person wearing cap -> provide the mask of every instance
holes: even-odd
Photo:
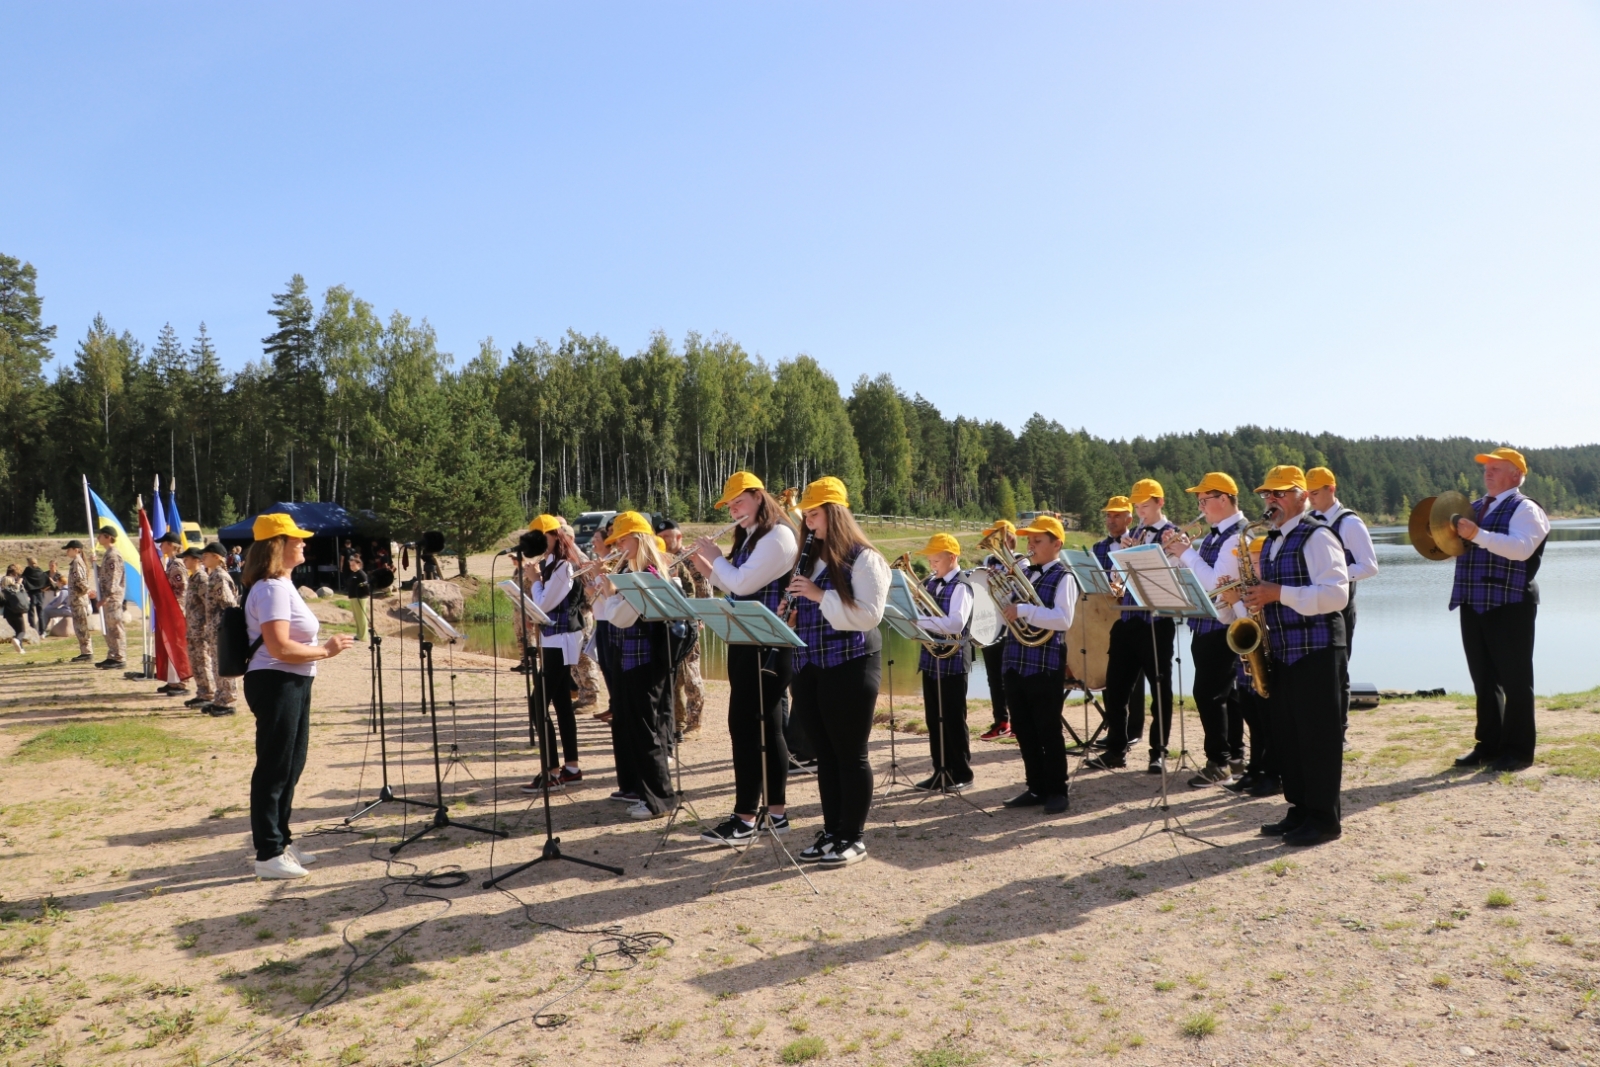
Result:
[[[1194,666],[1193,692],[1203,730],[1206,764],[1188,783],[1193,789],[1223,783],[1244,770],[1243,718],[1236,680],[1240,659],[1227,645],[1227,624],[1244,613],[1237,605],[1226,605],[1220,613],[1225,621],[1198,618],[1187,621],[1191,632],[1191,661]],[[1238,506],[1238,486],[1232,477],[1222,472],[1211,472],[1185,491],[1196,496],[1200,512],[1211,529],[1196,546],[1182,530],[1169,531],[1161,541],[1168,554],[1194,573],[1206,591],[1239,577],[1237,549],[1241,532],[1247,524]]]
[[[698,640],[679,666],[675,676],[674,719],[677,735],[684,738],[696,737],[700,732],[704,700],[704,686],[701,674],[701,644]],[[685,596],[690,598],[709,599],[712,595],[709,579],[698,572],[687,558],[672,567],[671,576],[680,586]],[[664,519],[658,535],[664,543],[663,554],[671,561],[684,554],[682,530],[674,520]]]
[[[168,530],[161,537],[156,539],[164,565],[165,576],[174,595],[175,601],[181,609],[185,603],[188,579],[184,563],[180,556],[183,540],[176,531]],[[167,683],[157,689],[158,694],[175,696],[188,693],[188,686],[177,676],[177,667],[169,661]]]
[[[97,565],[96,579],[98,584],[100,607],[108,652],[106,659],[95,665],[102,669],[117,669],[125,666],[125,628],[122,614],[126,583],[126,577],[123,560],[115,546],[116,534],[110,526],[102,526],[97,532],[96,538],[102,553]]]
[[[1004,691],[1004,652],[1010,638],[1009,630],[1002,629],[999,637],[991,644],[983,648],[982,653],[990,696],[992,713],[992,726],[980,736],[980,740],[997,741],[1014,738]],[[1016,545],[1016,526],[1005,519],[998,519],[982,531],[983,538],[997,532],[1006,548],[1014,552]],[[981,565],[992,570],[998,568],[999,560],[991,554]]]
[[[202,709],[211,704],[214,697],[215,664],[211,657],[213,647],[208,584],[202,561],[202,550],[197,545],[181,551],[176,558],[185,571],[184,591],[179,603],[183,610],[186,624],[186,646],[196,692],[194,696],[185,701],[185,706]]]
[[[729,689],[728,724],[735,783],[733,808],[729,818],[701,833],[702,841],[733,846],[752,838],[763,795],[775,830],[785,834],[789,827],[786,805],[790,756],[780,702],[793,677],[793,649],[770,650],[748,645],[729,645],[726,666]],[[753,473],[742,471],[729,475],[716,508],[728,510],[735,527],[728,557],[709,537],[698,538],[690,561],[697,572],[736,600],[755,600],[781,616],[787,580],[796,567],[797,537],[782,505]]]
[[[796,607],[793,629],[806,644],[793,655],[792,714],[799,717],[815,748],[817,781],[824,823],[814,843],[801,851],[796,858],[825,867],[845,867],[865,858],[864,826],[874,787],[867,749],[883,667],[879,630],[891,580],[887,561],[870,545],[850,511],[846,486],[831,475],[809,483],[799,504],[813,549],[804,567],[799,561],[787,589]]]
[[[933,774],[915,786],[919,789],[963,791],[973,783],[969,735],[966,723],[968,679],[972,655],[970,642],[964,641],[972,615],[973,597],[970,584],[959,568],[960,544],[951,533],[934,534],[917,554],[927,556],[931,573],[924,585],[941,609],[941,615],[920,617],[918,625],[948,647],[951,641],[961,642],[950,656],[936,657],[925,644],[919,657]]]
[[[672,696],[668,680],[670,664],[665,623],[641,620],[639,612],[619,594],[609,575],[601,574],[594,579],[598,594],[594,607],[596,617],[609,624],[608,637],[617,687],[612,725],[619,788],[639,797],[626,811],[634,819],[650,819],[665,815],[672,806],[674,794],[668,760],[672,737]],[[605,546],[623,553],[618,573],[651,573],[665,577],[666,563],[657,549],[649,520],[636,511],[617,514]]]
[[[1307,491],[1313,516],[1327,523],[1344,546],[1350,583],[1348,604],[1344,610],[1346,649],[1346,665],[1341,714],[1342,729],[1347,730],[1350,693],[1348,666],[1349,658],[1353,653],[1353,636],[1356,620],[1356,596],[1358,583],[1374,577],[1378,572],[1377,558],[1370,533],[1363,519],[1345,507],[1337,498],[1337,481],[1330,468],[1319,466],[1307,470]]]
[[[215,717],[235,714],[235,680],[216,671],[218,635],[225,609],[238,606],[239,601],[236,584],[227,566],[228,551],[220,542],[210,542],[201,551],[201,561],[204,573],[207,624],[205,629],[206,653],[212,676],[212,701],[202,706],[202,711]]]
[[[1282,780],[1283,794],[1290,807],[1282,819],[1262,827],[1262,835],[1281,836],[1288,846],[1310,846],[1338,838],[1341,833],[1340,791],[1343,759],[1340,702],[1344,656],[1343,609],[1348,599],[1348,574],[1343,547],[1327,525],[1309,515],[1305,475],[1298,466],[1274,466],[1256,491],[1266,497],[1265,519],[1270,525],[1261,554],[1257,584],[1223,596],[1228,603],[1242,598],[1249,612],[1260,615],[1266,627],[1270,662],[1269,717],[1274,759]]]
[[[364,567],[364,559],[360,551],[352,546],[347,546],[340,583],[350,605],[354,630],[355,643],[364,643],[368,636],[367,606],[372,593],[370,577]]]
[[[319,858],[294,843],[290,824],[296,787],[304,769],[308,752],[312,687],[319,661],[337,656],[353,643],[350,635],[336,634],[319,644],[319,621],[295,588],[291,574],[305,559],[305,541],[314,534],[299,527],[287,513],[267,513],[257,516],[252,529],[254,539],[243,565],[246,629],[250,647],[244,678],[245,699],[255,719],[256,763],[250,784],[250,820],[256,856],[255,873],[260,879],[304,878],[307,866]]]
[[[81,541],[74,539],[69,541],[62,547],[69,555],[67,586],[69,597],[69,604],[80,653],[69,662],[93,662],[92,640],[90,634],[90,623],[92,588],[90,583],[88,563],[84,556],[84,547]]]
[[[1476,697],[1476,742],[1472,751],[1454,761],[1458,767],[1487,767],[1501,771],[1522,770],[1532,763],[1536,741],[1533,658],[1539,592],[1536,579],[1551,524],[1543,508],[1519,490],[1529,469],[1523,454],[1503,446],[1474,458],[1482,466],[1486,494],[1473,504],[1471,517],[1461,517],[1456,528],[1465,542],[1465,552],[1457,557],[1449,610],[1458,610],[1463,646]]]
[[[551,620],[541,625],[542,669],[538,676],[544,691],[535,698],[543,715],[530,708],[530,744],[539,749],[539,728],[542,721],[548,765],[541,770],[551,786],[563,786],[581,781],[577,724],[570,667],[579,661],[585,636],[587,601],[582,584],[576,580],[576,570],[584,557],[569,531],[551,516],[541,514],[529,527],[546,535],[548,549],[543,559],[523,561],[525,593]],[[539,777],[521,787],[524,793],[539,793],[545,784]],[[533,647],[524,647],[525,658],[538,654]],[[560,741],[559,758],[557,744],[558,729]],[[553,704],[554,722],[549,713]]]
[[[1172,659],[1176,625],[1171,617],[1153,618],[1148,611],[1126,610],[1111,627],[1104,698],[1107,722],[1106,747],[1102,755],[1085,762],[1091,770],[1124,767],[1127,754],[1143,732],[1144,716],[1143,701],[1133,702],[1132,693],[1141,676],[1152,684],[1152,701],[1148,772],[1156,775],[1162,771],[1170,737],[1172,700]],[[1122,548],[1161,542],[1168,532],[1178,530],[1164,514],[1164,489],[1155,479],[1141,479],[1133,485],[1128,500],[1138,522],[1119,539]],[[1124,606],[1136,603],[1131,590],[1124,592],[1121,602]]]
[[[1039,515],[1016,535],[1027,538],[1028,562],[1025,572],[1041,604],[999,604],[1007,623],[1020,622],[1051,633],[1043,644],[1031,647],[1014,640],[1008,644],[1005,654],[1005,689],[1013,729],[1024,765],[1025,789],[1004,804],[1009,808],[1043,806],[1045,814],[1065,813],[1069,804],[1064,731],[1061,713],[1065,697],[1065,632],[1071,627],[1078,593],[1076,581],[1059,559],[1065,532],[1061,522],[1051,515]]]

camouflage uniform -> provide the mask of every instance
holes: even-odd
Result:
[[[699,640],[679,667],[676,676],[674,698],[674,717],[677,728],[687,735],[698,731],[701,726],[704,690],[701,674],[701,644]],[[693,598],[710,598],[712,593],[709,581],[685,561],[671,572],[687,596]]]
[[[92,590],[89,580],[88,562],[80,553],[70,561],[67,582],[69,592],[71,613],[81,655],[92,655],[92,644],[90,634],[90,597]]]
[[[220,565],[209,572],[207,579],[207,624],[205,628],[206,646],[206,661],[215,678],[213,703],[218,707],[232,707],[235,699],[235,678],[215,676],[217,644],[217,634],[224,608],[239,606],[239,599],[234,581],[225,567]]]
[[[126,585],[126,577],[122,558],[114,546],[105,548],[97,569],[103,619],[109,660],[120,661],[125,660],[125,630],[122,614]]]
[[[185,574],[186,586],[182,601],[187,627],[187,650],[198,698],[212,700],[214,691],[214,668],[208,636],[211,631],[209,613],[209,587],[205,572],[202,568],[191,577]]]

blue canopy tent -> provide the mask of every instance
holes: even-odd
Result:
[[[369,540],[374,547],[381,544],[387,556],[387,531],[379,532],[380,523],[375,515],[365,510],[354,516],[344,506],[330,502],[275,502],[260,514],[287,513],[302,528],[314,534],[306,549],[306,563],[296,570],[295,579],[298,584],[330,584],[336,586],[347,544],[361,549]],[[258,515],[254,515],[219,530],[218,537],[224,544],[246,546],[254,541],[253,524]]]
[[[353,517],[343,506],[336,503],[312,502],[293,503],[277,502],[264,509],[261,514],[288,513],[301,528],[318,536],[343,537],[353,536],[356,531]],[[219,530],[219,539],[228,545],[253,543],[253,524],[258,514]]]

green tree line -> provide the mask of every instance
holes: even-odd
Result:
[[[773,486],[801,485],[825,473],[842,477],[861,512],[985,518],[1041,509],[1077,514],[1091,524],[1104,500],[1145,476],[1162,481],[1175,519],[1193,518],[1193,502],[1181,490],[1209,470],[1229,471],[1248,489],[1276,462],[1334,468],[1345,503],[1376,518],[1403,515],[1414,501],[1445,488],[1477,489],[1476,453],[1503,442],[1457,439],[1353,438],[1256,427],[1108,441],[1035,413],[1016,431],[1001,422],[948,415],[884,375],[858,378],[848,392],[810,355],[768,362],[727,336],[690,333],[680,344],[660,333],[631,355],[601,335],[518,342],[505,352],[490,338],[462,366],[440,349],[429,323],[396,312],[386,317],[342,285],[314,297],[299,274],[269,301],[272,330],[243,370],[227,372],[202,322],[187,342],[168,324],[149,345],[97,315],[67,355],[54,356],[32,265],[0,255],[0,408],[6,416],[0,448],[0,523],[9,531],[27,531],[54,516],[76,529],[83,473],[113,506],[126,511],[156,473],[177,486],[185,516],[213,528],[279,500],[331,500],[388,516],[399,534],[439,527],[462,552],[485,549],[532,513],[635,506],[690,520],[713,519],[712,504],[729,472],[750,468]],[[1600,446],[1526,450],[1534,471],[1526,490],[1558,514],[1600,511]]]

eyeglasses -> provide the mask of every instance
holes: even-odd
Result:
[[[1221,499],[1227,494],[1217,491],[1208,491],[1199,494],[1199,499],[1203,501],[1212,501]]]
[[[1265,491],[1260,494],[1263,498],[1277,499],[1281,499],[1289,497],[1294,494],[1302,491],[1297,489],[1283,489],[1281,490],[1269,490]]]

